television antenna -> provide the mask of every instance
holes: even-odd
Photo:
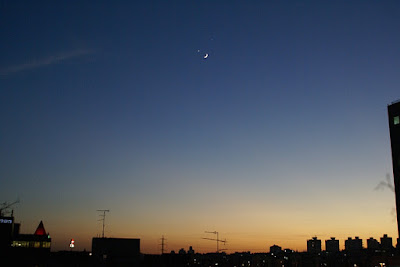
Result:
[[[17,200],[11,203],[5,202],[1,203],[0,206],[0,216],[5,216],[7,212],[8,213],[9,213],[8,209],[12,206],[19,203],[20,202],[18,198]],[[11,212],[11,218],[13,215],[13,209]]]
[[[102,218],[98,221],[102,221],[102,238],[106,237],[104,236],[105,226],[105,222],[106,212],[108,212],[111,210],[98,210],[96,211],[103,212],[103,214],[98,215]]]
[[[161,239],[161,245],[160,243],[161,247],[161,255],[163,255],[165,250],[166,242],[165,244],[166,239],[164,238],[164,234]]]
[[[219,233],[216,231],[210,232],[212,231],[205,231],[205,233],[215,234],[216,236],[216,238],[201,238],[207,240],[216,241],[217,250],[216,253],[218,253],[222,250],[226,250],[224,249],[219,249],[219,243],[224,243],[224,245],[225,245],[227,241],[226,242],[226,238],[225,240],[220,240],[219,237]]]

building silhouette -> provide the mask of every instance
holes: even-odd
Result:
[[[380,244],[377,240],[372,237],[371,236],[368,240],[367,238],[367,249],[372,252],[377,251],[380,249]]]
[[[339,240],[337,240],[333,237],[330,238],[332,239],[326,240],[325,241],[325,249],[327,252],[331,252],[334,253],[339,252]]]
[[[37,252],[39,248],[40,249],[41,249],[47,253],[50,253],[51,241],[50,235],[46,232],[42,221],[41,220],[34,234],[19,234],[14,237],[11,246],[17,249],[34,249],[33,252]]]
[[[356,251],[361,251],[363,247],[362,244],[362,239],[360,239],[357,235],[354,240],[350,237],[349,236],[347,240],[345,240],[345,250],[350,252],[351,251],[355,252]]]
[[[192,246],[190,246],[188,252],[187,253],[191,255],[194,255],[195,253],[195,251],[194,251]]]
[[[273,254],[278,254],[282,252],[282,247],[279,246],[274,244],[273,246],[270,246],[270,253]]]
[[[387,234],[384,234],[384,236],[380,238],[381,242],[381,249],[385,251],[391,251],[393,249],[393,245],[392,238],[387,236]]]
[[[8,266],[14,265],[15,266],[34,266],[44,264],[50,258],[51,239],[50,235],[46,232],[42,221],[41,220],[36,230],[33,234],[20,234],[20,224],[16,223],[13,216],[6,217],[4,216],[0,216],[0,253],[1,265]]]
[[[8,248],[9,248],[11,244],[14,237],[15,236],[19,233],[19,223],[17,229],[15,229],[16,224],[17,225],[14,221],[14,217],[12,216],[1,216],[0,214],[0,256],[3,256],[4,253],[5,255]]]
[[[396,101],[398,102],[394,102],[388,106],[388,113],[390,136],[391,144],[392,160],[393,172],[395,192],[396,204],[397,215],[398,233],[398,237],[400,237],[400,224],[399,226],[400,219],[400,215],[399,211],[400,207],[400,101]],[[397,243],[399,244],[399,238]]]
[[[307,241],[307,252],[309,253],[316,254],[321,252],[321,240],[317,239],[317,237],[313,237],[312,239],[308,240]]]
[[[93,257],[97,262],[97,264],[103,263],[109,264],[110,266],[123,263],[126,264],[133,264],[138,261],[140,254],[140,239],[126,238],[92,238],[92,249]]]

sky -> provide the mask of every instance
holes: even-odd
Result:
[[[385,234],[397,239],[394,194],[388,188],[374,189],[392,173],[387,105],[400,98],[400,3],[396,1],[139,1],[13,1],[1,0],[0,9],[0,202],[21,201],[13,207],[16,222],[21,222],[21,233],[33,233],[41,220],[52,238],[52,250],[67,250],[70,238],[75,240],[76,250],[91,250],[91,238],[101,235],[102,227],[98,210],[109,209],[105,222],[105,237],[141,238],[141,253],[161,253],[161,236],[166,238],[166,251],[192,248],[199,252],[215,252],[216,243],[202,238],[216,238],[204,231],[218,231],[228,253],[238,251],[267,252],[273,244],[300,251],[306,250],[306,240],[314,236],[324,240],[335,236],[343,249],[345,238],[358,236],[364,240],[370,237],[378,239]]]

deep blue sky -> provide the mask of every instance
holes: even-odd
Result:
[[[277,227],[289,218],[297,227],[300,243],[314,234],[331,236],[396,233],[389,211],[394,203],[391,193],[372,191],[391,169],[386,105],[400,98],[400,4],[396,1],[268,1],[196,1],[95,2],[61,1],[0,1],[0,202],[22,199],[15,217],[23,222],[23,230],[33,231],[38,221],[43,220],[53,234],[56,248],[62,248],[72,235],[81,235],[82,242],[90,249],[90,237],[99,233],[96,209],[111,208],[109,235],[142,237],[144,252],[157,250],[156,238],[163,233],[177,239],[177,246],[187,246],[192,234],[229,228],[231,239],[241,229],[250,236],[264,234],[271,243],[286,242],[288,233],[272,237],[268,222]],[[388,225],[379,230],[367,224],[360,234],[353,231],[362,228],[359,223],[374,218],[386,220]],[[259,228],[230,219],[231,214],[241,215],[266,226]],[[325,215],[330,225],[319,228],[304,218]],[[239,244],[261,242],[266,246],[267,240],[257,241],[238,235]],[[351,213],[350,225],[334,224]],[[67,220],[75,216],[82,219],[75,225]],[[237,245],[237,249],[253,249],[252,245]],[[180,234],[183,225],[190,237]],[[69,224],[70,232],[59,226]],[[293,246],[302,249],[295,239]]]

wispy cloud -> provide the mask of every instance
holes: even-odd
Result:
[[[51,65],[53,64],[57,64],[61,62],[72,58],[81,56],[93,53],[93,51],[80,49],[81,50],[75,50],[67,52],[65,52],[39,59],[35,59],[28,62],[15,65],[8,66],[0,69],[0,75],[4,75],[5,76],[16,73],[31,69],[39,68],[45,66]]]

